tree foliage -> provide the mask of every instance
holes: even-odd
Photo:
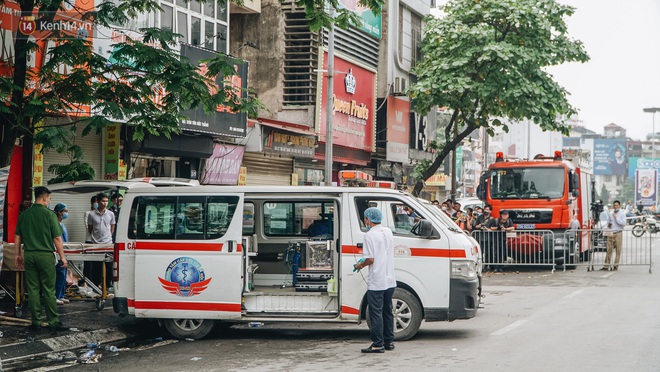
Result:
[[[425,58],[414,68],[419,80],[410,87],[409,94],[417,111],[424,113],[436,107],[446,107],[454,113],[445,129],[444,143],[435,144],[438,149],[434,162],[418,171],[421,175],[413,192],[416,196],[423,187],[423,181],[435,173],[446,156],[465,138],[477,128],[484,127],[489,136],[494,136],[494,127],[501,126],[506,132],[509,128],[497,118],[508,118],[514,121],[528,118],[545,130],[559,131],[567,135],[569,127],[563,121],[577,112],[567,101],[568,92],[555,81],[545,68],[569,62],[585,62],[589,59],[581,42],[569,37],[565,19],[574,13],[574,8],[560,4],[555,0],[451,0],[443,7],[444,17],[427,19],[422,50]]]
[[[255,114],[260,105],[255,99],[238,97],[233,87],[226,85],[225,89],[209,90],[209,77],[200,75],[197,66],[180,56],[177,35],[167,29],[141,28],[139,37],[131,37],[127,34],[126,40],[115,44],[111,64],[108,57],[95,52],[87,39],[73,37],[60,30],[55,30],[43,39],[34,40],[15,29],[14,52],[15,58],[11,61],[0,61],[11,73],[0,74],[0,118],[4,124],[0,149],[0,166],[8,164],[13,144],[17,138],[23,137],[42,144],[46,148],[67,148],[67,138],[81,125],[83,136],[93,131],[99,133],[108,124],[119,121],[124,122],[134,128],[133,140],[141,141],[146,134],[169,136],[179,132],[179,124],[184,118],[180,113],[184,110],[202,106],[208,114],[221,104],[235,110]],[[37,14],[39,20],[53,20],[67,8],[82,14],[82,19],[95,25],[111,27],[124,24],[139,15],[161,10],[157,0],[107,0],[98,4],[92,12],[76,9],[74,0],[17,0],[23,15]],[[296,5],[305,7],[313,31],[334,23],[343,27],[358,22],[354,14],[342,8],[337,0],[295,0]],[[218,54],[213,60],[206,61],[210,77],[222,72],[224,76],[235,74],[231,57]],[[51,116],[68,116],[65,132],[57,126],[47,126],[35,132],[36,125]],[[45,51],[47,55],[42,68],[37,71],[29,69],[28,59],[30,52]],[[360,0],[360,3],[379,10],[383,0]],[[91,114],[82,116],[69,114],[86,106],[93,107]],[[325,9],[334,9],[334,17],[330,17]],[[44,50],[48,42],[55,43],[54,47]],[[162,99],[154,100],[157,92],[162,92]],[[68,66],[66,73],[62,73],[61,66]],[[216,0],[224,5],[226,0]]]

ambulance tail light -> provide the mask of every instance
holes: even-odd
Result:
[[[115,243],[114,245],[113,258],[113,281],[118,284],[119,276],[119,253],[125,249],[125,243]]]
[[[500,162],[504,161],[504,157],[503,152],[497,152],[496,154],[496,158],[495,162]]]

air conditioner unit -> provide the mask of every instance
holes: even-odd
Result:
[[[403,95],[405,94],[406,86],[406,78],[396,77],[395,76],[392,92],[393,95]]]

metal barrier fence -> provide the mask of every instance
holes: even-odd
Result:
[[[507,232],[500,231],[480,230],[476,230],[472,232],[472,236],[479,242],[483,256],[483,261],[484,267],[494,271],[500,271],[504,266],[519,265],[527,265],[552,266],[552,270],[555,270],[556,262],[558,257],[563,257],[561,250],[555,249],[557,244],[554,233],[549,230],[523,230]],[[571,249],[567,245],[566,250]]]
[[[564,257],[564,271],[567,267],[582,266],[586,266],[588,271],[592,271],[604,269],[609,270],[614,270],[621,266],[649,266],[649,273],[652,273],[652,248],[656,235],[646,230],[642,236],[637,237],[632,234],[632,230],[625,230],[617,233],[607,230],[594,230],[582,229],[578,231],[568,231],[564,234],[567,241],[576,241],[580,247],[592,247],[589,251],[580,253],[580,260],[571,260],[571,257]],[[608,260],[608,247],[611,247],[611,253]],[[620,250],[617,250],[617,245],[620,245]],[[618,258],[617,252],[621,252]]]
[[[557,266],[562,266],[564,271],[568,268],[585,267],[590,271],[605,269],[614,270],[621,266],[649,266],[649,273],[652,273],[652,248],[656,235],[646,231],[639,237],[634,236],[629,229],[616,233],[607,230],[593,229],[582,229],[577,231],[571,230],[556,234],[550,230],[520,230],[508,232],[484,230],[473,231],[472,236],[480,243],[484,268],[495,271],[499,271],[506,266],[520,265],[525,266],[551,266],[553,273]],[[609,260],[607,252],[609,245],[612,249]],[[620,251],[615,248],[620,245]]]

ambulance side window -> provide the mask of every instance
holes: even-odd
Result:
[[[383,214],[383,220],[380,225],[390,228],[394,235],[407,236],[412,237],[416,235],[411,231],[414,225],[423,218],[415,209],[398,200],[390,198],[386,198],[378,199],[366,197],[357,197],[355,201],[358,214],[357,219],[358,219],[361,231],[366,232],[367,228],[364,224],[364,211],[370,207],[376,207],[380,209]]]
[[[206,234],[206,239],[215,239],[221,237],[226,234],[236,211],[239,200],[239,196],[212,196],[207,198],[208,212],[208,220]]]
[[[187,196],[183,197],[169,196],[155,196],[151,197],[138,197],[134,199],[129,217],[129,228],[128,235],[129,239],[189,239],[193,240],[214,239],[221,237],[227,232],[235,212],[239,200],[239,196]]]
[[[134,199],[129,218],[129,228],[128,237],[131,239],[174,239],[175,233],[175,221],[176,197],[162,197],[139,197]]]

